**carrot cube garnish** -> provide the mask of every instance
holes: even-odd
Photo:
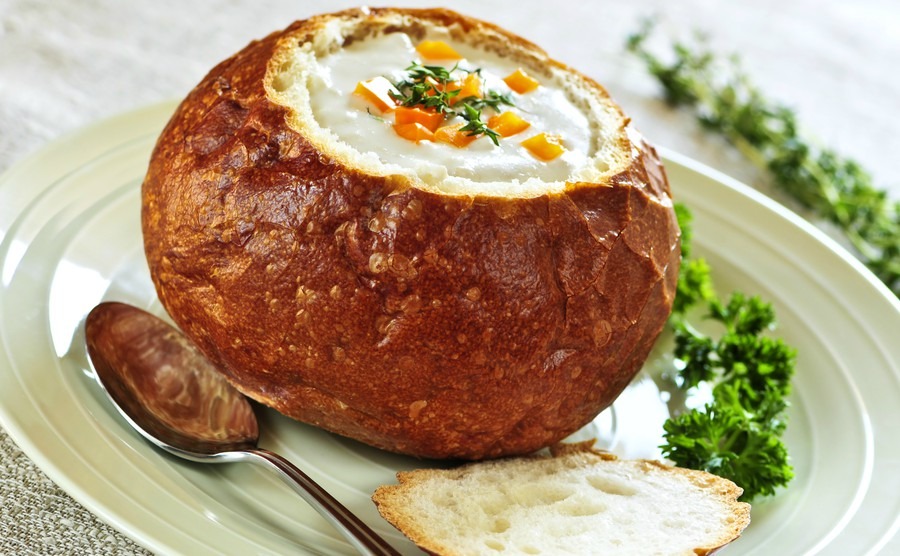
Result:
[[[552,161],[564,153],[566,149],[562,145],[562,140],[560,136],[556,135],[549,135],[545,133],[541,133],[521,142],[521,145],[525,147],[532,155],[541,160],[547,162]]]
[[[358,82],[353,94],[361,97],[371,104],[381,112],[385,112],[394,109],[397,103],[390,95],[391,92],[399,96],[399,92],[387,78],[380,76],[371,79]]]
[[[451,99],[450,104],[452,105],[461,100],[472,97],[482,98],[481,79],[476,73],[469,73],[466,77],[461,86],[455,82],[452,88],[448,85],[447,90],[450,91],[459,90],[458,94]]]
[[[431,130],[416,121],[411,123],[399,124],[394,124],[393,128],[396,133],[405,139],[418,143],[424,140],[432,141],[435,139],[435,135]]]
[[[515,72],[504,78],[504,82],[514,91],[520,94],[528,93],[536,89],[539,85],[538,81],[524,72],[520,67]]]
[[[531,124],[514,113],[509,111],[491,116],[488,120],[487,127],[504,137],[508,137],[519,133],[530,127]]]
[[[408,107],[400,106],[395,109],[394,113],[395,121],[395,125],[401,125],[413,123],[418,123],[426,127],[429,131],[434,132],[441,124],[444,120],[443,114],[433,110],[429,110],[416,107]]]
[[[434,60],[459,60],[463,57],[458,53],[449,45],[446,42],[438,40],[427,40],[419,43],[416,49],[423,58]]]
[[[439,127],[434,134],[434,140],[450,144],[458,148],[463,148],[467,146],[479,137],[475,135],[469,135],[467,132],[459,130],[466,124],[461,124]]]

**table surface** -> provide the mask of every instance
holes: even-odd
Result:
[[[744,69],[768,96],[794,108],[807,135],[860,162],[894,198],[900,198],[900,182],[893,172],[900,149],[900,6],[895,0],[759,0],[752,2],[637,0],[630,2],[561,2],[456,0],[454,9],[498,24],[543,46],[552,56],[601,81],[651,141],[697,159],[790,205],[763,175],[721,140],[703,132],[689,115],[671,110],[660,100],[659,89],[638,60],[622,51],[626,36],[637,29],[642,18],[657,15],[659,46],[672,38],[688,38],[695,29],[705,33],[714,52],[740,54]],[[305,0],[270,0],[264,3],[217,0],[189,3],[176,0],[82,0],[73,3],[48,0],[2,0],[0,12],[0,173],[53,139],[102,118],[160,101],[183,97],[212,66],[252,40],[323,9],[324,3]],[[51,482],[0,429],[0,554],[144,554],[144,550],[85,510]],[[354,6],[358,2],[334,1],[326,4],[336,9]],[[397,5],[432,6],[432,2],[393,2]]]

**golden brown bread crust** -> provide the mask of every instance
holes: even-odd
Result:
[[[570,184],[565,193],[522,199],[441,195],[412,187],[406,178],[367,175],[316,150],[307,137],[285,125],[287,110],[267,98],[264,84],[268,62],[279,45],[304,43],[328,17],[366,17],[358,10],[298,22],[251,45],[213,69],[180,105],[160,137],[143,186],[143,229],[147,259],[161,302],[175,321],[245,394],[292,417],[388,450],[426,457],[480,458],[526,453],[558,441],[591,420],[620,394],[644,361],[670,310],[678,270],[679,236],[663,168],[655,151],[627,126],[631,165],[602,184]],[[412,18],[458,24],[472,32],[485,24],[445,10],[394,10]],[[534,45],[489,26],[542,55]]]

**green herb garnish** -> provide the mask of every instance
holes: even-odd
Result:
[[[819,217],[839,227],[847,237],[861,260],[900,298],[900,201],[891,201],[886,191],[875,187],[870,175],[853,160],[843,158],[831,150],[819,147],[800,136],[795,114],[788,107],[767,100],[741,70],[735,57],[724,64],[699,41],[693,47],[677,41],[673,46],[673,59],[668,64],[647,49],[645,43],[653,28],[653,22],[648,20],[640,30],[628,38],[627,48],[643,60],[650,74],[660,82],[666,99],[672,105],[692,108],[702,126],[721,134],[757,166],[768,171],[777,186]]]
[[[482,110],[488,107],[498,112],[500,105],[515,106],[511,96],[489,89],[482,98],[472,96],[458,99],[461,89],[447,90],[447,86],[453,81],[452,72],[459,70],[480,75],[480,68],[475,70],[465,70],[457,65],[449,69],[442,66],[430,66],[414,62],[404,70],[408,73],[406,78],[394,84],[399,94],[391,93],[391,97],[405,107],[420,106],[442,113],[448,119],[457,116],[463,118],[467,123],[459,129],[466,132],[468,136],[483,135],[489,137],[494,144],[499,146],[500,135],[488,127],[482,119]]]
[[[424,66],[414,61],[410,66],[406,68],[407,79],[393,84],[400,94],[389,93],[392,98],[403,106],[410,107],[418,105],[435,110],[450,117],[457,114],[451,107],[451,101],[459,94],[460,90],[446,91],[446,85],[452,81],[451,72],[457,70],[457,65],[449,70],[442,66]]]
[[[471,103],[461,102],[463,108],[463,112],[458,114],[464,118],[467,122],[460,130],[465,132],[471,136],[483,134],[489,137],[495,145],[499,146],[499,141],[500,135],[496,132],[488,127],[481,118],[482,110],[474,107]]]
[[[726,303],[715,295],[709,268],[703,259],[689,259],[691,252],[690,212],[682,205],[675,205],[682,234],[682,264],[674,309],[669,321],[675,340],[674,356],[679,370],[677,380],[679,387],[685,390],[704,384],[711,386],[712,402],[669,419],[664,425],[666,445],[661,446],[664,455],[680,466],[704,470],[728,478],[743,488],[745,500],[774,493],[776,488],[787,484],[793,476],[786,448],[781,438],[786,425],[786,408],[795,362],[795,351],[780,340],[763,335],[775,326],[775,316],[771,305],[756,297],[748,297],[739,292],[734,292]],[[716,338],[701,332],[688,321],[688,312],[695,307],[705,308],[705,319],[715,321],[723,331]]]
[[[514,102],[509,94],[503,94],[493,90],[489,90],[483,98],[473,97],[467,97],[461,100],[476,108],[481,109],[488,107],[498,112],[500,111],[501,107],[500,105],[515,106]]]

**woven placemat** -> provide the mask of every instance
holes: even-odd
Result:
[[[0,555],[62,555],[91,554],[118,555],[145,555],[151,554],[103,522],[60,489],[20,450],[4,431],[0,430]]]

